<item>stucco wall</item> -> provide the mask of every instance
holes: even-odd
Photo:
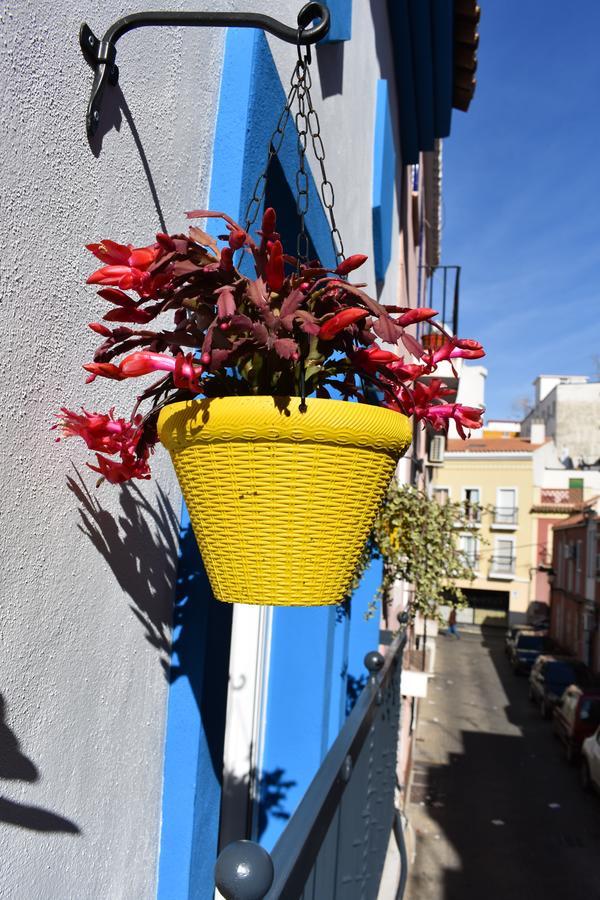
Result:
[[[93,290],[82,283],[95,264],[83,243],[104,237],[146,243],[160,226],[154,193],[169,230],[184,227],[183,211],[204,201],[210,168],[215,103],[219,84],[223,32],[148,30],[127,35],[118,46],[123,94],[114,90],[104,112],[101,137],[90,151],[83,126],[92,75],[78,49],[78,27],[85,18],[97,33],[132,7],[109,0],[101,8],[82,2],[35,3],[30,0],[7,0],[1,13],[2,58],[0,127],[3,155],[0,184],[3,197],[0,319],[3,327],[1,480],[2,544],[0,686],[3,702],[0,747],[0,896],[7,898],[50,900],[153,897],[155,889],[166,687],[161,658],[168,633],[180,498],[166,455],[159,450],[154,462],[155,479],[128,490],[94,486],[96,476],[83,465],[89,456],[77,441],[56,445],[48,426],[60,405],[106,410],[111,403],[127,414],[133,397],[130,386],[99,380],[84,389],[81,367],[99,341],[85,326],[104,312]]]

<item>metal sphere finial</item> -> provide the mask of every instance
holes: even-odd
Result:
[[[272,885],[274,874],[273,864],[270,856],[267,851],[254,842],[246,840],[239,840],[227,845],[220,854],[217,860],[215,868],[215,885],[226,900],[262,900]]]
[[[377,651],[371,651],[364,656],[364,665],[371,674],[373,676],[381,670],[384,664],[384,657]]]

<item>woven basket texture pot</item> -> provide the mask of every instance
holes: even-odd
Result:
[[[378,508],[399,459],[413,438],[407,417],[380,407],[334,400],[308,399],[306,413],[299,412],[299,398],[256,397],[219,398],[170,404],[159,413],[158,437],[170,452],[215,596],[225,602],[298,606],[335,604],[343,600]]]

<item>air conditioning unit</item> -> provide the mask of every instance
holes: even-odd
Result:
[[[434,465],[442,465],[444,461],[445,441],[444,435],[434,435],[431,440],[428,451],[428,463]]]

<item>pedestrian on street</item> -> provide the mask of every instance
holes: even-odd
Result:
[[[457,618],[456,607],[452,605],[449,615],[448,619],[448,623],[447,634],[453,634],[457,639],[461,639],[456,626]]]

